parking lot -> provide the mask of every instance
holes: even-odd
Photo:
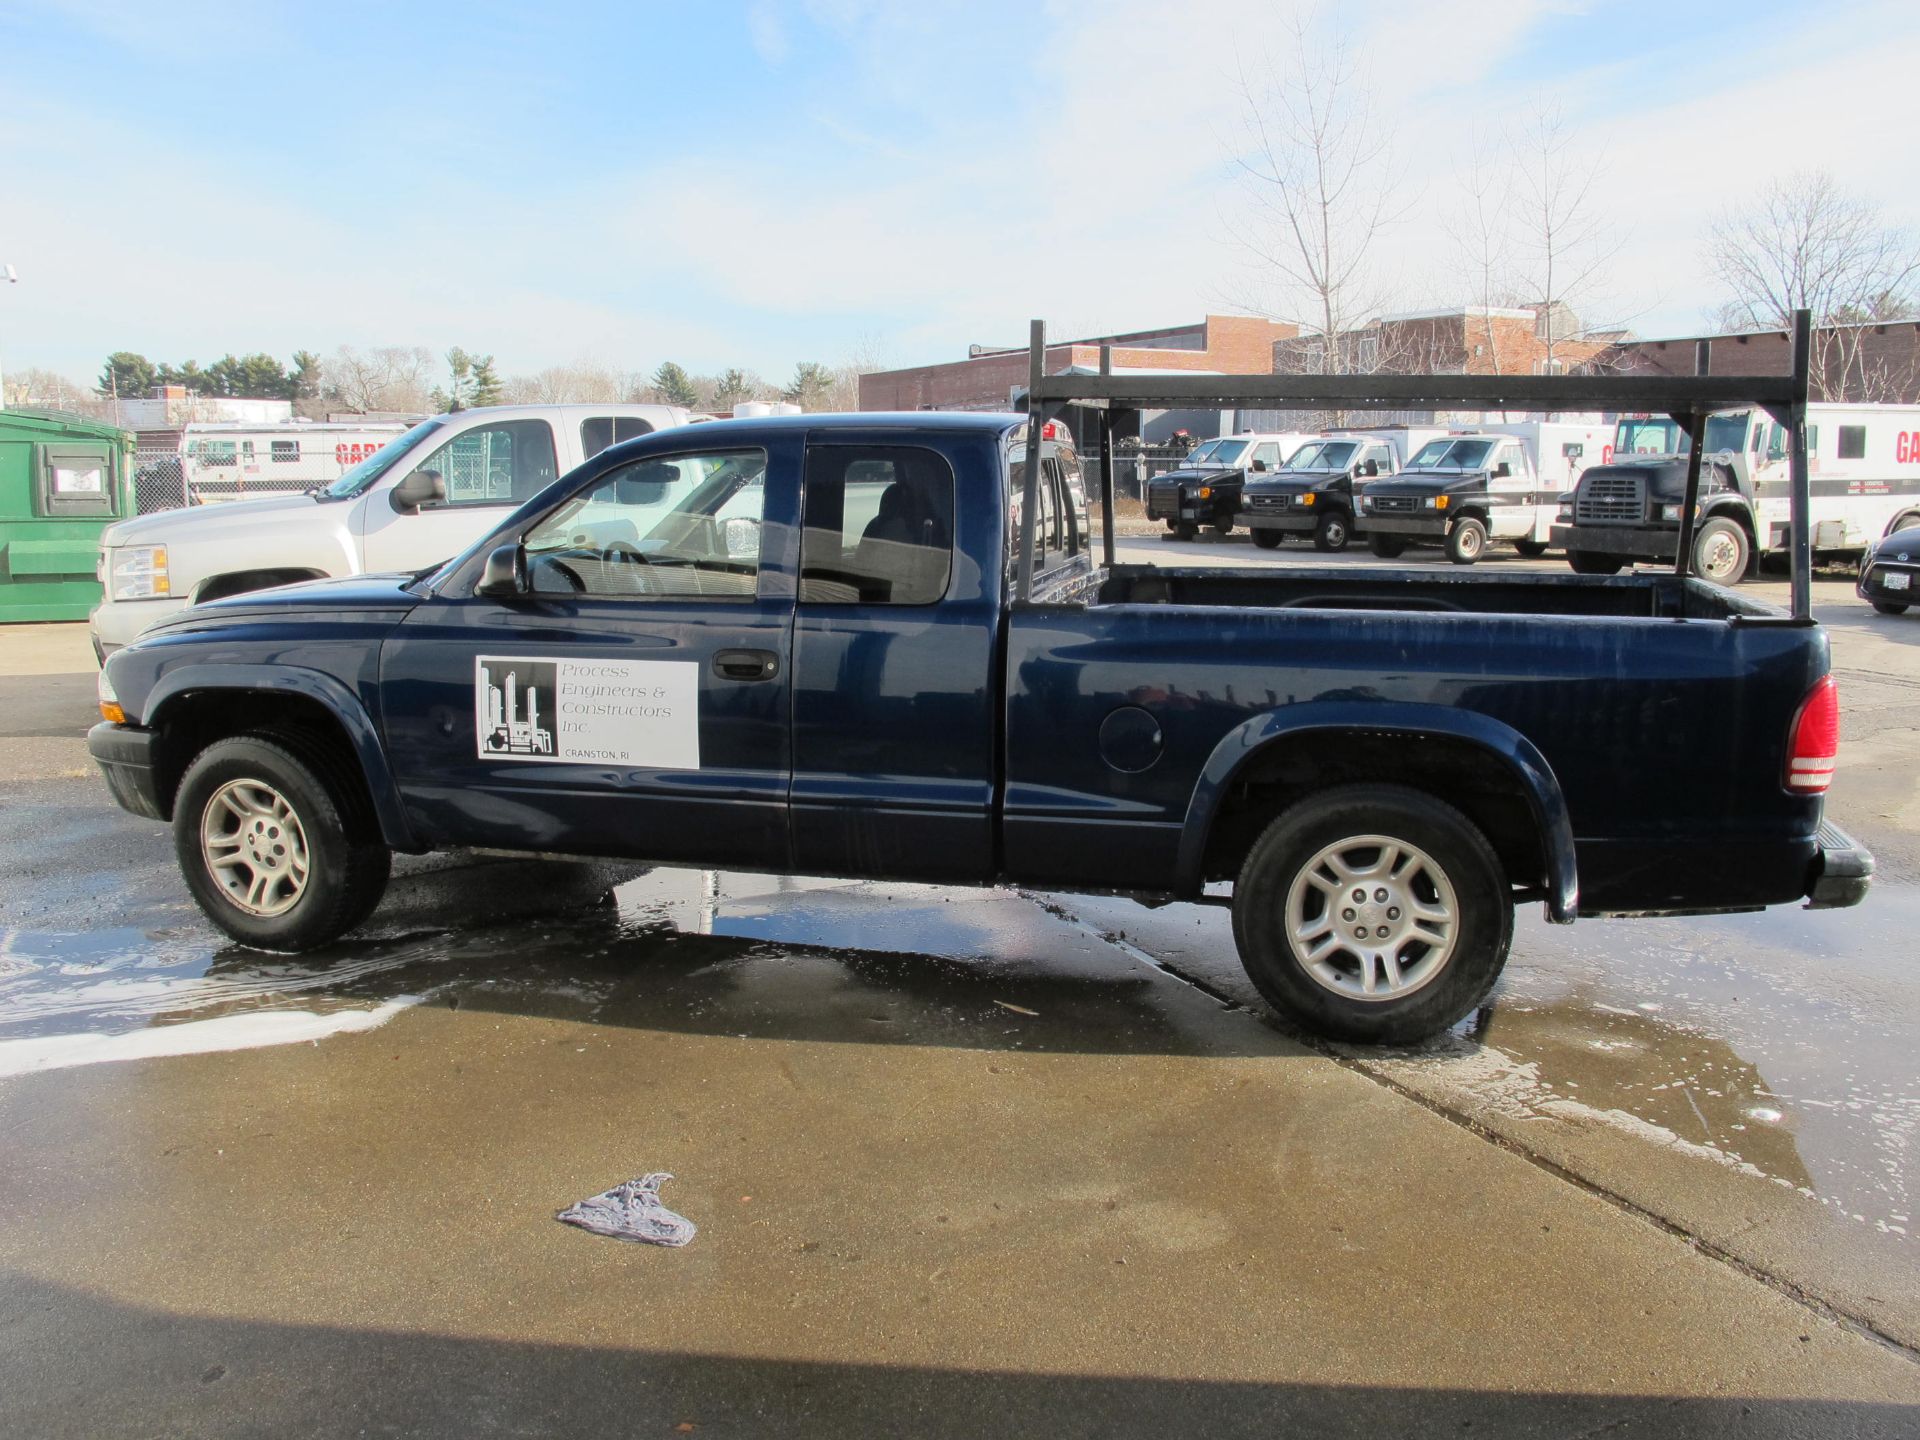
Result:
[[[1920,924],[1920,616],[1876,616],[1837,571],[1814,582],[1843,702],[1843,748],[1828,811],[1877,854],[1877,886],[1860,909],[1552,925],[1526,910],[1494,1002],[1436,1044],[1391,1053],[1306,1044],[1273,1022],[1239,971],[1224,909],[1087,897],[448,857],[409,862],[368,929],[317,955],[270,957],[227,944],[187,900],[165,828],[114,808],[85,755],[94,679],[83,626],[0,628],[0,1357],[0,1402],[18,1433],[615,1433],[1909,1435],[1920,1427],[1920,1275],[1913,1224],[1920,1006],[1913,937]],[[700,1228],[685,1250],[627,1246],[554,1223],[563,1206],[649,1171],[671,1171],[664,1200]],[[1183,543],[1126,536],[1123,562],[1376,565],[1371,555],[1256,550],[1242,534]],[[1785,578],[1761,577],[1751,591],[1784,604]],[[1498,551],[1484,563],[1563,572]]]

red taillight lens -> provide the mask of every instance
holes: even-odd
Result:
[[[1836,685],[1829,674],[1822,677],[1802,702],[1791,731],[1785,784],[1790,791],[1809,794],[1826,793],[1833,777],[1839,741],[1839,710]]]

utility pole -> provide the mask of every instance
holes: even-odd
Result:
[[[9,286],[18,283],[18,277],[14,267],[10,264],[0,263],[0,281],[4,281]],[[0,411],[6,408],[6,394],[4,378],[4,365],[0,363]]]

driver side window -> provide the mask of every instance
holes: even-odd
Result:
[[[443,483],[445,499],[422,508],[517,505],[531,498],[558,476],[553,431],[544,420],[515,420],[470,428],[446,441],[413,467],[413,473],[438,475]]]
[[[535,593],[648,599],[693,597],[750,600],[756,593],[764,513],[766,456],[761,450],[679,454],[635,461],[609,472],[534,527],[525,538],[529,584]]]

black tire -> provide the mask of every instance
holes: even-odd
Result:
[[[1471,1012],[1490,993],[1504,965],[1512,937],[1512,900],[1500,861],[1480,831],[1460,811],[1421,791],[1394,785],[1349,785],[1322,791],[1297,803],[1269,825],[1247,855],[1235,888],[1232,925],[1243,966],[1258,991],[1281,1014],[1317,1036],[1362,1043],[1406,1044],[1436,1035]],[[1325,857],[1349,840],[1348,854],[1379,858],[1379,847],[1362,843],[1371,836],[1424,852],[1424,858],[1405,874],[1406,893],[1367,883],[1367,902],[1333,914],[1337,901],[1304,873],[1317,867],[1323,881],[1339,873]],[[1377,959],[1364,962],[1344,944],[1348,909],[1360,920],[1394,928],[1395,972],[1408,981],[1406,992],[1392,999],[1365,999],[1357,991],[1363,973],[1387,981],[1387,967]],[[1333,979],[1319,978],[1298,950],[1289,908],[1297,880],[1301,882],[1303,924],[1325,915],[1335,940],[1320,965]],[[1451,913],[1450,951],[1440,953],[1429,974],[1418,974],[1437,952],[1390,901],[1409,898]],[[1433,882],[1435,871],[1452,891],[1452,902]],[[1316,901],[1325,907],[1318,915],[1306,907]]]
[[[210,744],[188,767],[176,797],[173,824],[176,854],[191,894],[208,919],[235,940],[255,948],[296,953],[326,944],[363,922],[375,909],[387,885],[391,858],[356,779],[321,748],[283,737],[241,736]],[[231,891],[208,857],[230,841],[235,864],[218,868],[249,889],[246,896]],[[224,793],[250,808],[265,796],[283,804],[293,823],[273,823],[278,807],[258,806],[249,819],[221,798]],[[284,890],[296,882],[283,867],[291,864],[302,841],[306,851],[305,877],[290,898]],[[254,884],[264,884],[257,907],[248,905]],[[208,826],[221,830],[215,840],[202,839]],[[232,824],[231,837],[220,827]]]
[[[1345,550],[1350,541],[1352,533],[1351,517],[1344,512],[1336,509],[1322,514],[1317,520],[1313,536],[1315,548],[1326,553],[1338,553]]]
[[[1276,549],[1281,545],[1285,533],[1275,530],[1255,529],[1250,532],[1254,543],[1258,548],[1267,549]]]
[[[1909,607],[1908,603],[1904,603],[1880,601],[1871,601],[1872,608],[1879,613],[1887,615],[1899,615],[1905,613]]]
[[[1693,573],[1723,586],[1736,586],[1745,576],[1752,560],[1752,546],[1744,527],[1722,516],[1706,520],[1695,536],[1693,555]]]
[[[1547,553],[1549,546],[1548,541],[1528,540],[1518,540],[1514,542],[1515,549],[1523,558],[1534,559],[1541,558]]]
[[[1234,527],[1234,521],[1232,515],[1228,515],[1222,518],[1217,518],[1209,522],[1210,527],[1219,535],[1224,537],[1230,535]]]
[[[1447,535],[1446,550],[1449,559],[1456,565],[1473,565],[1483,556],[1488,542],[1488,535],[1485,523],[1476,517],[1466,516],[1454,522]]]
[[[1169,540],[1190,541],[1196,538],[1198,528],[1191,522],[1169,522],[1169,529],[1165,538]]]
[[[1570,550],[1566,553],[1568,562],[1575,573],[1586,575],[1616,575],[1625,564],[1621,557],[1598,552]]]
[[[1369,535],[1368,546],[1372,554],[1381,559],[1394,559],[1402,555],[1407,547],[1407,542],[1395,536],[1381,535]]]

